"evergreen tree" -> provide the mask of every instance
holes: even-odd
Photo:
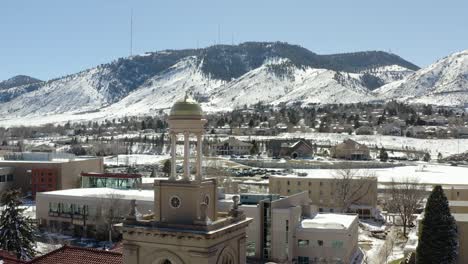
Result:
[[[431,263],[438,264],[442,263],[447,264],[456,263],[458,254],[458,238],[456,222],[450,212],[447,198],[443,192],[442,187],[438,184],[433,190],[427,201],[423,219],[421,224],[422,228],[420,233],[418,246],[416,252],[416,264],[424,264]]]
[[[384,147],[383,146],[380,150],[379,156],[380,160],[380,161],[385,162],[388,160],[388,154]]]
[[[163,172],[167,175],[165,176],[169,176],[171,172],[171,161],[172,160],[168,159],[164,162],[163,167]]]
[[[253,155],[258,154],[259,151],[257,143],[254,139],[252,142],[252,146],[250,150],[250,154]]]
[[[25,209],[18,208],[22,203],[19,197],[21,192],[18,190],[11,190],[4,193],[1,198],[1,205],[5,207],[0,217],[0,248],[7,251],[14,253],[18,259],[24,260],[28,260],[34,257],[35,253],[34,247],[35,243],[34,238],[35,227],[33,221],[28,217],[23,214]]]

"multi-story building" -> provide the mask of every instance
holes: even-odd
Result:
[[[331,157],[340,159],[355,160],[366,160],[370,159],[370,153],[369,149],[366,145],[362,144],[350,139],[347,139],[341,143],[334,146],[330,149],[330,153]]]
[[[253,145],[254,144],[241,141],[233,137],[230,137],[230,138],[226,140],[211,146],[211,153],[215,154],[216,155],[249,155]]]
[[[125,190],[106,188],[81,188],[38,193],[36,196],[36,218],[39,222],[41,229],[53,232],[57,232],[70,235],[98,237],[107,235],[110,224],[119,223],[128,212],[130,201],[135,199],[138,206],[138,211],[142,214],[147,214],[153,207],[154,191],[148,190]]]
[[[281,197],[275,194],[241,194],[239,209],[254,220],[247,229],[247,254],[252,261],[263,262],[272,261],[280,263],[351,263],[358,250],[358,219],[356,215],[331,214],[318,214],[315,206],[311,205],[307,192],[302,192],[286,197]],[[232,204],[231,195],[227,195],[217,203],[220,210],[227,210]]]
[[[341,212],[345,209],[344,206],[348,207],[346,211],[358,213],[360,217],[376,217],[377,212],[377,177],[361,176],[357,175],[351,178],[341,178],[338,171],[335,176],[327,170],[317,170],[317,172],[326,172],[316,175],[314,174],[306,176],[291,175],[285,176],[269,176],[269,192],[286,196],[301,192],[307,192],[312,204],[318,207],[319,212]],[[341,187],[346,184],[351,188],[346,195]]]
[[[14,178],[13,171],[14,173],[14,168],[10,167],[0,167],[0,192],[6,191],[7,190],[13,187],[14,182]]]
[[[18,160],[0,160],[0,168],[5,168],[1,170],[8,170],[9,172],[6,177],[6,182],[11,181],[7,188],[20,188],[26,194],[31,194],[34,196],[39,192],[75,188],[80,187],[80,181],[81,173],[86,171],[103,172],[103,162],[102,158],[88,157],[80,157],[70,156],[62,157],[56,156],[52,153],[32,153],[31,155],[25,153],[20,156]],[[0,178],[0,186],[1,184],[1,176]]]

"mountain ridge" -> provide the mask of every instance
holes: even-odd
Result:
[[[201,49],[166,50],[141,54],[123,58],[69,75],[42,82],[7,88],[0,91],[0,112],[6,121],[15,119],[38,117],[45,119],[60,116],[64,118],[105,118],[109,116],[139,115],[154,114],[160,110],[169,108],[175,100],[180,99],[188,92],[194,95],[208,111],[237,107],[260,102],[272,104],[299,102],[304,104],[313,103],[351,103],[398,99],[406,91],[388,92],[400,83],[406,82],[417,73],[424,70],[394,54],[378,51],[371,51],[320,55],[302,47],[282,42],[248,42],[237,45],[216,45]],[[461,73],[459,77],[463,79],[467,77]]]

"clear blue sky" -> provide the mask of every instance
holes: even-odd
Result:
[[[30,75],[44,80],[72,73],[129,55],[130,9],[134,14],[134,53],[167,49],[195,48],[208,46],[218,42],[218,24],[221,30],[221,42],[227,44],[248,41],[284,41],[299,45],[320,54],[370,50],[389,50],[420,66],[426,66],[437,59],[459,50],[468,49],[468,1],[441,1],[399,0],[385,1],[371,0],[361,1],[357,0],[327,1],[311,0],[268,1],[258,0],[214,0],[210,1],[194,0],[189,1],[169,0],[162,1],[154,0],[39,0],[16,0],[0,2],[0,81],[18,74]]]

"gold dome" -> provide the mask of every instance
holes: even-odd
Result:
[[[203,112],[201,107],[197,102],[193,100],[188,98],[188,96],[185,96],[185,98],[176,102],[172,107],[170,111],[170,117],[195,117],[200,118],[203,116]]]

